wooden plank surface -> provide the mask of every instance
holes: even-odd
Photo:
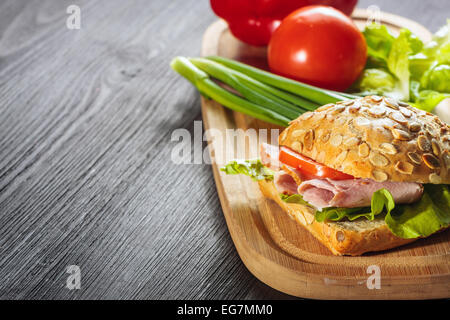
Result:
[[[199,94],[167,66],[171,58],[177,55],[195,56],[200,54],[201,35],[214,18],[207,1],[120,0],[76,1],[81,9],[81,30],[66,29],[66,8],[74,1],[46,0],[3,0],[0,6],[0,299],[115,298],[119,299],[136,298],[238,298],[290,298],[263,284],[248,272],[240,260],[229,235],[217,196],[210,165],[176,165],[168,161],[173,145],[169,139],[175,129],[184,128],[193,133],[195,120],[201,120]],[[433,31],[443,24],[449,11],[447,0],[406,1],[376,1],[381,9],[415,19]],[[67,265],[79,265],[81,269],[81,290],[66,289]],[[360,7],[366,7],[375,1],[360,1]]]

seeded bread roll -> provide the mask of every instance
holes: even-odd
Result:
[[[387,181],[428,183],[437,184],[450,184],[450,130],[448,125],[443,122],[435,115],[412,107],[407,104],[378,96],[372,96],[353,100],[348,100],[322,106],[315,111],[306,113],[291,122],[290,126],[283,131],[279,138],[279,144],[290,148],[327,166],[358,178],[369,178],[380,182]]]

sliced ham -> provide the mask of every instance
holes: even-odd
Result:
[[[346,208],[370,206],[373,193],[380,189],[385,188],[392,194],[396,204],[411,203],[419,200],[423,193],[423,187],[421,184],[409,182],[378,182],[368,179],[337,180],[325,179],[313,179],[302,182],[298,188],[298,193],[302,195],[305,200],[320,210],[326,207],[346,207]]]
[[[292,194],[298,193],[302,195],[305,200],[320,210],[327,207],[345,207],[349,208],[370,206],[373,193],[382,188],[389,190],[397,204],[408,203],[412,203],[419,200],[423,193],[423,185],[411,182],[379,182],[369,179],[336,180],[326,179],[317,179],[301,172],[297,169],[281,164],[278,159],[279,154],[279,150],[277,146],[266,144],[261,144],[261,160],[264,165],[276,171],[274,179],[275,185],[279,193]]]
[[[280,170],[275,173],[274,178],[275,187],[279,193],[288,194],[296,194],[297,192],[298,186],[297,184],[291,175],[286,172],[282,170]]]

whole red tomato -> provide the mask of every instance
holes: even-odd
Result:
[[[307,6],[293,12],[284,19],[271,38],[268,50],[268,62],[272,72],[326,89],[342,91],[348,88],[357,78],[365,66],[367,54],[367,47],[363,35],[354,24],[351,19],[336,9],[325,6]]]

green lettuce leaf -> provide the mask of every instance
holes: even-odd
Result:
[[[445,64],[450,64],[450,41],[441,46],[438,51],[436,56],[438,63]]]
[[[363,32],[367,45],[368,56],[381,61],[385,63],[387,62],[388,56],[395,38],[389,32],[386,26],[378,24],[373,23],[365,28]]]
[[[450,18],[446,26],[442,27],[433,37],[432,41],[425,44],[408,29],[401,29],[397,37],[390,34],[386,26],[374,24],[367,26],[363,32],[366,40],[368,51],[368,58],[365,69],[349,91],[361,96],[375,94],[387,96],[400,100],[408,101],[418,108],[431,112],[437,104],[450,95]]]
[[[412,98],[414,102],[411,104],[415,107],[426,111],[431,112],[437,104],[439,104],[442,100],[446,98],[450,98],[450,93],[443,93],[431,90],[420,90],[420,83],[415,81],[411,81],[410,88],[410,93]]]
[[[367,92],[370,94],[381,94],[387,91],[392,91],[395,87],[396,80],[387,70],[380,68],[369,68],[364,70],[357,82],[353,86],[354,89],[361,92]]]
[[[398,81],[398,88],[402,96],[398,99],[408,101],[409,99],[409,82],[410,78],[409,63],[409,55],[413,52],[410,45],[410,41],[408,39],[410,33],[407,29],[402,29],[399,36],[393,41],[388,57],[387,61],[387,65],[390,72],[395,75]]]
[[[368,53],[368,56],[385,62],[387,63],[388,58],[391,53],[392,47],[398,39],[393,36],[388,30],[386,26],[374,23],[365,28],[363,32],[366,41]],[[412,55],[420,52],[424,46],[423,42],[414,34],[410,30],[406,29],[402,29],[400,33],[402,38],[406,39],[409,47]]]
[[[311,205],[306,201],[303,198],[300,194],[291,194],[293,195],[280,194],[280,199],[287,203],[293,203],[305,205],[310,207],[315,208]]]
[[[434,57],[439,64],[450,64],[450,19],[448,19],[447,24],[443,27],[433,36],[433,40],[428,44],[425,47],[423,51],[427,56]]]
[[[411,50],[410,54],[414,55],[420,52],[424,48],[424,44],[416,35],[412,33],[409,29],[403,28],[400,33],[404,35],[406,38],[409,44],[410,50]]]
[[[450,92],[450,65],[444,64],[434,64],[424,73],[421,82],[421,87],[425,89],[442,92]]]
[[[355,85],[352,88],[360,91],[361,94],[374,93],[386,95],[396,99],[409,101],[409,81],[410,77],[409,64],[409,58],[410,54],[417,53],[422,49],[423,43],[407,29],[402,29],[398,37],[392,36],[384,25],[373,24],[366,27],[363,33],[365,37],[367,45],[369,58],[365,69]]]
[[[316,221],[320,222],[327,221],[339,221],[345,218],[347,218],[351,221],[359,217],[363,216],[369,219],[370,217],[370,213],[367,213],[368,208],[336,208],[325,208],[320,211],[316,211],[315,216]]]
[[[425,190],[422,199],[414,204],[404,205],[398,205],[393,211],[386,214],[385,220],[391,232],[399,237],[408,239],[422,237],[426,237],[445,227],[448,227],[450,223],[450,193],[448,185],[438,185],[428,184],[424,186]]]
[[[274,172],[268,168],[263,165],[259,159],[255,159],[251,160],[234,160],[230,162],[224,166],[219,169],[227,174],[243,174],[247,176],[251,177],[251,179],[255,181],[262,180],[266,180],[268,181],[273,180]]]
[[[433,64],[434,60],[433,58],[428,56],[421,52],[416,54],[415,55],[409,56],[409,65],[411,80],[420,81],[423,75],[430,67]]]

